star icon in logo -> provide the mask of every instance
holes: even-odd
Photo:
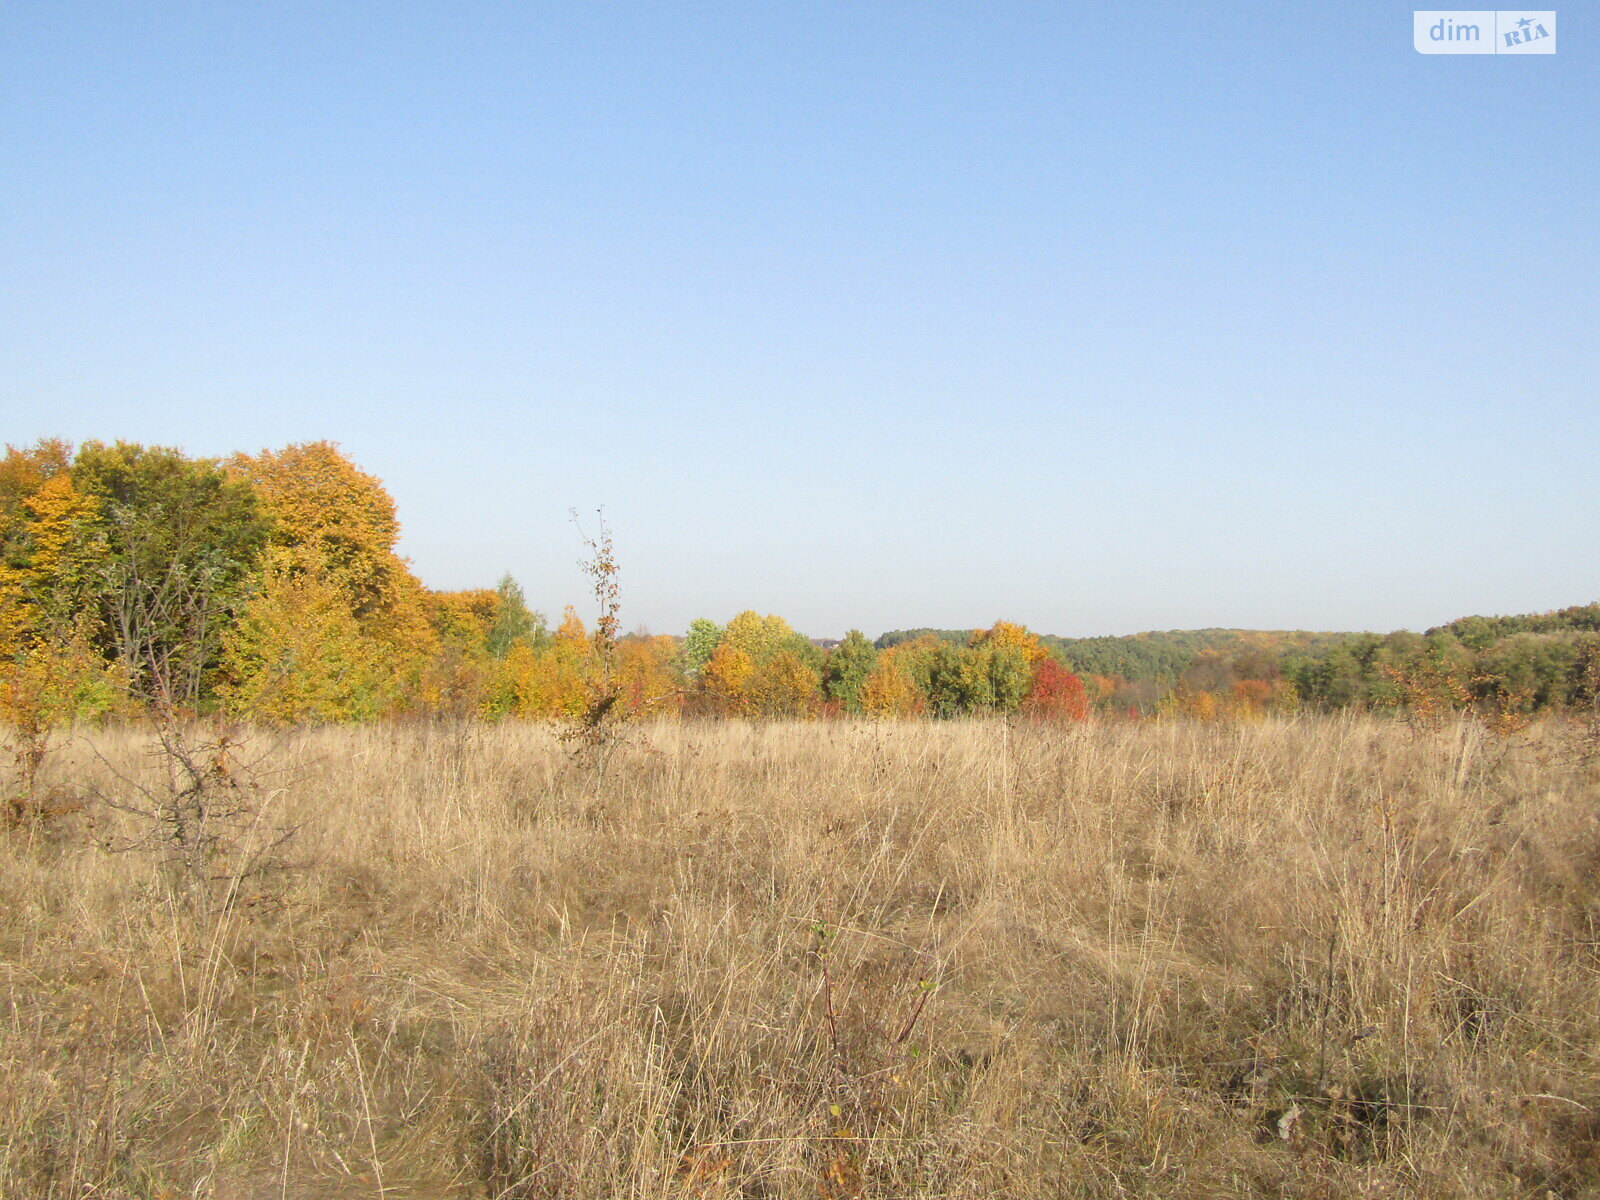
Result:
[[[1519,27],[1525,30],[1533,23],[1530,18],[1524,17],[1518,23]]]

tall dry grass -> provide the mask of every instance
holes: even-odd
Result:
[[[256,824],[233,827],[233,863],[250,862],[248,841],[296,824],[283,870],[212,885],[178,876],[152,847],[107,853],[149,832],[135,816],[95,803],[0,847],[0,1197],[414,1197],[823,1197],[1298,1196],[1577,1197],[1600,1192],[1600,781],[1555,724],[1504,742],[1468,721],[1425,733],[1354,716],[1247,724],[1111,724],[1052,730],[982,723],[661,726],[637,731],[599,775],[541,727],[387,727],[302,733],[270,746],[249,780]],[[84,733],[47,763],[53,786],[115,799],[152,763],[146,736]]]

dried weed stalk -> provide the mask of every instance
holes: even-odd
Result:
[[[615,556],[611,532],[605,520],[603,508],[596,511],[597,529],[593,537],[584,530],[576,510],[569,514],[590,554],[578,564],[589,578],[598,613],[592,637],[595,667],[588,680],[588,699],[583,712],[570,720],[562,733],[563,740],[572,747],[573,757],[593,772],[595,791],[599,790],[612,755],[622,738],[619,704],[622,697],[617,682],[617,646],[620,605],[619,569]]]

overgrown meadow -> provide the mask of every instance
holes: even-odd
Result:
[[[37,800],[0,846],[0,1198],[468,1198],[1269,1197],[1576,1197],[1600,1194],[1600,795],[1593,731],[1557,717],[1501,732],[1470,715],[1412,724],[1347,713],[1234,721],[659,722],[599,743],[542,724],[436,720],[277,733],[198,726],[83,728],[60,736],[33,769]]]
[[[1580,1197],[1600,1191],[1600,604],[1384,637],[1214,630],[1066,641],[1011,624],[812,641],[774,615],[693,621],[684,638],[621,633],[618,562],[604,521],[576,530],[597,613],[591,629],[570,608],[553,632],[508,575],[494,591],[430,592],[397,554],[398,520],[385,488],[326,442],[208,461],[165,447],[44,442],[0,459],[0,718],[9,749],[0,800],[0,1200],[534,1200],[987,1197]]]

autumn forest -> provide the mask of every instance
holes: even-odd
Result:
[[[214,461],[167,447],[50,440],[7,452],[0,466],[0,660],[7,706],[78,717],[128,713],[149,706],[277,724],[365,721],[400,714],[541,718],[581,716],[604,697],[620,716],[694,715],[787,718],[849,714],[896,717],[1013,713],[1049,720],[1182,714],[1207,719],[1316,707],[1422,712],[1475,707],[1503,720],[1590,703],[1600,676],[1600,603],[1527,618],[1466,618],[1424,633],[1356,634],[1212,630],[1073,639],[1039,635],[1004,619],[983,630],[894,630],[871,641],[857,629],[835,642],[805,637],[779,616],[742,611],[722,625],[702,617],[680,637],[619,632],[617,567],[608,540],[588,544],[596,591],[591,628],[571,605],[554,624],[530,608],[509,574],[493,588],[432,592],[396,552],[399,520],[383,484],[325,441]]]

